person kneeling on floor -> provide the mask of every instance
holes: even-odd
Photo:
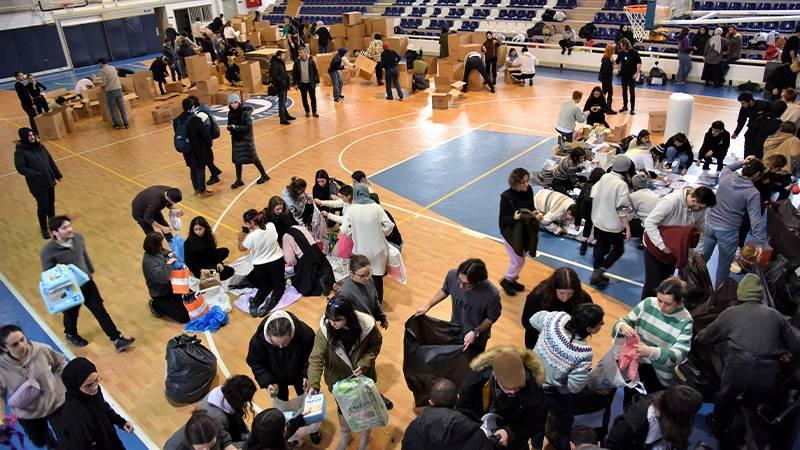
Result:
[[[534,197],[534,204],[537,211],[543,215],[540,225],[553,234],[560,235],[567,233],[569,225],[574,222],[574,217],[577,211],[577,207],[574,200],[568,196],[556,191],[543,189],[537,192]]]
[[[536,73],[535,67],[539,64],[538,58],[529,51],[527,46],[522,48],[520,57],[517,61],[516,67],[518,67],[518,70],[511,74],[512,78],[516,81],[521,82],[523,86],[528,79],[530,87],[533,85],[533,79]]]

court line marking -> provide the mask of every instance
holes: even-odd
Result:
[[[431,203],[422,208],[417,212],[422,212],[427,210],[447,199],[470,186],[483,179],[512,162],[529,153],[554,138],[556,136],[548,136],[514,156],[502,162],[475,178],[453,190]],[[414,218],[413,216],[409,216],[398,221],[398,225]]]
[[[16,299],[19,304],[24,308],[37,324],[48,336],[56,345],[61,352],[71,360],[77,357],[65,343],[53,330],[7,278],[4,274],[0,273],[0,282],[4,283],[6,287]],[[159,448],[132,416],[117,402],[113,398],[109,390],[103,388],[103,397],[116,411],[124,413],[127,418],[134,426],[134,433],[148,449],[158,450]]]

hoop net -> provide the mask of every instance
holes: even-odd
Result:
[[[649,32],[645,27],[645,20],[647,9],[647,5],[631,5],[624,8],[626,14],[629,20],[632,31],[634,36],[637,41],[641,42],[649,37]]]

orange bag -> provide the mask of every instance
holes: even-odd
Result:
[[[189,315],[190,320],[193,320],[197,318],[202,316],[209,311],[209,307],[203,295],[191,294],[193,295],[184,295],[184,305]]]
[[[189,287],[190,271],[187,269],[182,269],[178,270],[172,270],[170,278],[173,294],[187,294],[191,291]]]

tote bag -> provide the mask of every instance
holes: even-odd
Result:
[[[634,388],[646,396],[646,391],[640,381],[638,376],[633,380],[627,380],[620,369],[618,363],[619,355],[625,341],[625,337],[620,335],[618,331],[615,336],[611,347],[596,366],[590,372],[588,378],[587,386],[594,390],[599,391],[623,387]]]
[[[173,294],[189,294],[190,290],[190,271],[187,269],[180,269],[178,270],[172,270],[170,278]]]

